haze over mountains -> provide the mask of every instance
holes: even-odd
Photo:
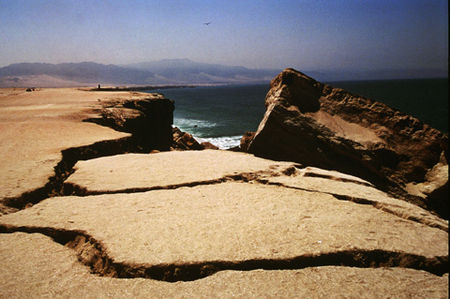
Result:
[[[148,62],[125,65],[107,65],[91,62],[55,64],[41,63],[19,63],[0,68],[0,87],[23,87],[36,86],[41,87],[74,86],[98,84],[108,85],[150,85],[173,84],[224,84],[235,83],[240,84],[269,82],[281,69],[270,70],[264,69],[253,69],[237,66],[228,66],[216,64],[199,63],[186,59],[172,59],[152,62]]]
[[[47,63],[19,63],[0,68],[0,87],[54,87],[87,86],[99,84],[106,85],[171,85],[244,84],[267,83],[283,69],[252,69],[240,66],[230,66],[195,62],[188,59],[165,59],[158,61],[137,63],[125,65],[102,64],[91,62],[51,64]],[[320,71],[299,70],[321,81],[365,80],[388,79],[427,78],[446,77],[448,73],[444,70],[428,69],[404,70],[346,71],[342,70]]]

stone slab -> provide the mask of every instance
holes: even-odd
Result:
[[[394,252],[403,252],[427,257],[448,256],[448,235],[445,231],[401,218],[372,207],[339,200],[330,195],[318,192],[310,192],[257,184],[239,183],[223,183],[219,184],[180,188],[173,190],[159,190],[142,193],[104,195],[80,197],[56,197],[45,200],[30,208],[0,217],[0,224],[31,227],[49,227],[57,229],[84,231],[106,246],[109,256],[117,262],[152,265],[198,263],[209,261],[229,261],[234,262],[263,259],[288,259],[299,256],[354,250],[380,250]]]
[[[205,150],[203,151],[184,151],[164,152],[153,154],[130,154],[105,157],[78,162],[74,167],[75,171],[66,181],[67,184],[73,184],[87,190],[89,192],[107,192],[131,189],[162,187],[166,186],[187,184],[188,183],[217,180],[226,176],[235,175],[242,173],[274,172],[294,165],[288,162],[279,162],[255,157],[249,154],[216,150]]]

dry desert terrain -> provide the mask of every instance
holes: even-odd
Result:
[[[133,133],[122,132],[85,120],[97,117],[105,103],[146,98],[157,100],[159,96],[133,92],[99,92],[73,88],[48,89],[27,92],[23,89],[0,89],[0,286],[0,298],[56,297],[61,298],[147,297],[158,298],[295,298],[349,297],[354,298],[448,298],[448,222],[417,206],[390,196],[363,179],[340,172],[259,158],[250,154],[220,150],[140,152],[127,145]]]

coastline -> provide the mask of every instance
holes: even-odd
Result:
[[[201,85],[150,85],[148,86],[128,86],[124,87],[122,86],[93,88],[89,90],[91,91],[147,91],[161,89],[183,88],[194,88],[199,86]]]

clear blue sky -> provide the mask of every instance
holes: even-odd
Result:
[[[369,70],[382,69],[435,68],[448,69],[448,0],[284,0],[237,1],[227,0],[193,1],[73,0],[58,1],[54,0],[0,0],[0,66],[21,62],[48,62],[53,63],[91,61],[102,63],[123,64],[171,58],[187,58],[200,62],[240,65],[255,68],[276,68],[293,67],[303,70],[365,69]],[[209,26],[202,24],[211,21]]]

